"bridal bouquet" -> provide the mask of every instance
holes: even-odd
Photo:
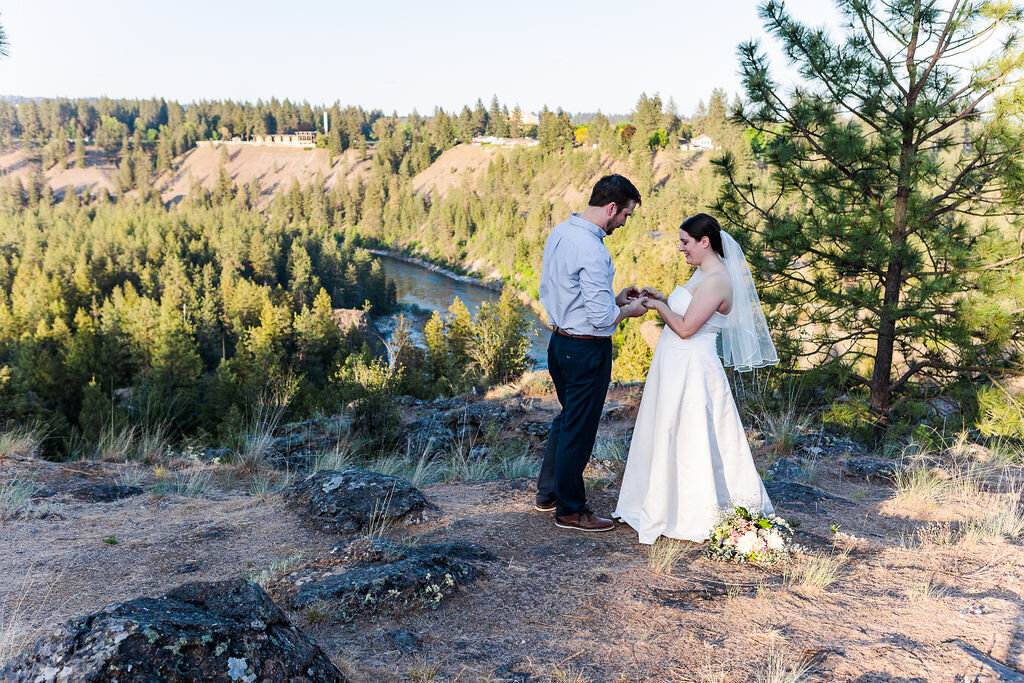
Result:
[[[747,562],[765,565],[788,559],[792,543],[793,532],[789,524],[783,519],[774,515],[766,516],[759,512],[751,512],[741,506],[736,506],[732,511],[725,514],[720,523],[713,528],[704,551],[705,557],[719,561]]]

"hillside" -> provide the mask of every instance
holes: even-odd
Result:
[[[44,175],[50,187],[57,196],[62,196],[67,187],[72,187],[80,194],[86,192],[97,195],[104,189],[112,193],[116,190],[115,177],[118,169],[97,149],[89,149],[85,156],[85,168],[76,167],[72,158],[67,158],[68,168],[62,169],[55,166],[46,171]],[[19,178],[24,186],[32,176],[40,170],[41,164],[38,160],[32,159],[20,146],[0,153],[0,176],[6,179]]]
[[[155,182],[165,203],[174,204],[181,200],[197,180],[206,190],[214,187],[222,164],[237,188],[246,185],[255,179],[259,181],[261,192],[261,209],[267,205],[275,192],[288,189],[296,181],[303,186],[313,182],[319,173],[323,178],[325,188],[368,178],[371,167],[371,156],[361,156],[354,150],[348,150],[331,162],[326,149],[260,145],[234,142],[214,143],[207,142],[199,145],[175,160],[175,170],[162,173]],[[498,156],[512,153],[508,148],[461,144],[446,151],[427,168],[412,178],[412,187],[417,194],[432,197],[444,197],[454,187],[467,181],[475,188],[485,175],[488,165]],[[49,186],[60,197],[69,185],[79,192],[99,193],[103,188],[112,193],[116,192],[118,167],[96,148],[89,148],[84,169],[75,167],[72,157],[67,158],[68,169],[54,167],[44,172]],[[673,175],[703,172],[709,160],[708,154],[663,150],[656,154],[652,163],[654,186],[662,185]],[[0,155],[0,177],[19,177],[24,184],[42,165],[20,148],[14,148]],[[587,191],[578,187],[567,177],[554,179],[546,196],[550,200],[560,198],[570,206],[578,206],[587,199]],[[631,174],[630,164],[603,154],[591,181],[584,183],[585,188],[606,173]]]
[[[255,179],[259,181],[264,205],[278,190],[286,190],[297,180],[301,186],[309,184],[320,174],[327,189],[355,178],[365,179],[369,173],[371,162],[369,157],[362,157],[354,150],[348,150],[331,162],[327,149],[258,145],[227,142],[223,143],[206,143],[190,150],[176,161],[176,172],[162,174],[157,182],[164,202],[175,203],[187,194],[193,182],[198,181],[207,189],[214,188],[222,162],[236,187],[246,185]]]
[[[865,478],[865,466],[886,463],[842,438],[807,429],[787,451],[756,430],[749,434],[759,466],[778,475],[767,483],[780,514],[798,524],[797,539],[804,549],[787,565],[767,568],[711,562],[694,542],[643,547],[624,524],[611,533],[587,535],[555,528],[550,516],[533,511],[533,479],[522,469],[496,475],[495,461],[526,445],[525,460],[536,465],[557,402],[533,377],[532,383],[498,390],[483,399],[467,397],[437,402],[405,402],[406,434],[430,446],[430,436],[417,428],[448,414],[481,417],[462,443],[425,465],[409,461],[430,507],[423,519],[373,526],[356,543],[391,544],[396,553],[434,553],[441,547],[478,548],[457,567],[472,569],[451,590],[401,608],[349,608],[329,597],[297,607],[290,601],[303,581],[329,581],[341,561],[331,547],[353,547],[344,534],[308,522],[284,491],[305,476],[284,468],[249,475],[237,465],[203,464],[209,456],[170,453],[158,463],[46,462],[13,450],[0,459],[0,487],[37,486],[31,499],[0,509],[10,550],[0,556],[0,666],[20,648],[72,616],[92,613],[113,602],[160,594],[184,583],[247,576],[263,584],[294,625],[313,638],[352,681],[703,681],[780,680],[787,667],[810,668],[804,679],[822,681],[1016,680],[1024,666],[1024,550],[988,521],[1008,494],[1000,492],[1020,474],[1020,465],[999,465],[1001,454],[969,442],[931,456],[932,479],[890,481],[879,471]],[[607,514],[614,506],[639,392],[636,386],[612,387],[588,479],[594,508]],[[308,450],[323,438],[312,421],[283,429],[280,439]],[[328,419],[338,444],[326,456],[335,471],[350,466],[343,418]],[[396,470],[394,459],[359,466]],[[434,467],[449,467],[447,482],[429,474]],[[941,491],[924,483],[948,481]]]

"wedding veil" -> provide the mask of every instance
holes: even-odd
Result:
[[[724,365],[741,372],[779,363],[777,352],[771,338],[749,267],[738,243],[723,230],[721,234],[724,256],[723,262],[730,278],[733,290],[733,302],[727,325],[719,336],[720,354]]]

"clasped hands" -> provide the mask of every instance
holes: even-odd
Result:
[[[646,287],[639,289],[634,286],[629,286],[620,291],[615,299],[617,305],[624,307],[624,314],[628,317],[641,317],[651,310],[658,310],[659,306],[667,304],[667,297],[656,289],[652,287]]]

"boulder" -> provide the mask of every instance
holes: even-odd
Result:
[[[321,529],[341,534],[356,533],[373,526],[388,525],[398,522],[415,523],[423,520],[426,512],[434,508],[425,499],[420,491],[402,478],[356,469],[342,471],[322,470],[291,486],[285,492],[286,501],[301,511],[312,524]]]
[[[290,574],[271,588],[275,595],[279,594],[291,608],[299,609],[314,604],[325,603],[334,607],[338,618],[349,619],[361,613],[436,607],[460,586],[473,582],[481,575],[481,570],[473,560],[495,561],[494,555],[478,544],[459,542],[421,544],[410,547],[379,538],[355,537],[337,544],[328,555]]]
[[[805,474],[805,470],[799,462],[791,458],[781,457],[768,466],[767,471],[773,480],[788,481],[794,481],[802,478]]]
[[[524,421],[518,425],[514,430],[528,437],[535,437],[541,439],[546,439],[550,433],[551,421],[537,422],[530,422]]]
[[[451,427],[473,426],[480,430],[485,429],[490,423],[501,427],[508,421],[511,411],[521,412],[521,406],[506,406],[496,402],[480,401],[482,402],[470,403],[450,410],[440,416],[441,420]]]
[[[816,507],[817,503],[828,500],[846,502],[846,500],[813,487],[798,483],[787,481],[778,481],[770,480],[763,483],[773,503],[791,506]]]
[[[887,480],[892,480],[896,473],[896,466],[892,461],[876,460],[865,458],[849,458],[843,464],[843,470],[847,473],[855,476],[862,477],[869,480],[873,478]]]
[[[394,630],[387,633],[388,638],[393,645],[407,654],[411,654],[421,649],[421,642],[418,636],[406,630]]]
[[[821,431],[816,431],[799,436],[793,450],[795,454],[799,454],[809,458],[822,458],[832,459],[858,452],[863,452],[863,448],[845,436],[836,435]]]
[[[332,316],[339,329],[345,332],[354,327],[362,340],[376,356],[383,353],[383,344],[379,335],[370,320],[368,313],[361,309],[333,309]]]
[[[635,420],[638,409],[638,404],[619,404],[615,405],[606,405],[602,410],[602,419],[609,420]]]
[[[427,455],[428,458],[437,455],[441,455],[447,452],[455,441],[455,432],[439,420],[431,416],[429,416],[405,425],[398,433],[397,442],[399,449],[412,456],[417,456]]]
[[[280,681],[293,680],[346,681],[345,677],[331,662],[327,655],[309,638],[299,632],[261,587],[240,579],[211,583],[188,583],[158,598],[144,598],[113,604],[96,613],[74,618],[50,632],[0,670],[0,679],[13,682],[60,681]]]

